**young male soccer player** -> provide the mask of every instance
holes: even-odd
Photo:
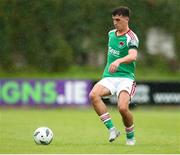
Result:
[[[118,109],[122,117],[123,123],[125,127],[126,135],[127,138],[126,143],[128,145],[134,145],[136,141],[134,135],[134,125],[133,118],[132,114],[129,109],[129,103],[131,98],[134,94],[136,85],[134,72],[135,70],[135,63],[137,56],[137,50],[139,43],[139,41],[136,35],[129,27],[129,22],[130,10],[126,7],[122,6],[112,11],[112,18],[115,29],[110,31],[108,35],[109,39],[108,46],[107,63],[103,74],[103,78],[94,86],[89,95],[89,97],[96,112],[100,117],[100,118],[108,129],[110,134],[109,139],[110,142],[114,141],[120,134],[120,133],[115,127],[113,123],[110,115],[107,110],[106,106],[102,100],[102,97],[105,96],[116,94],[118,99]]]

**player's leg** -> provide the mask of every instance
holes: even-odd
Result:
[[[102,99],[103,96],[108,96],[112,93],[110,93],[110,90],[109,90],[103,86],[97,83],[96,85],[95,83],[95,85],[91,91],[89,95],[90,100],[97,114],[100,116],[106,113],[107,113],[107,108]]]
[[[135,144],[134,129],[133,116],[130,110],[129,111],[129,106],[130,96],[128,92],[126,91],[121,91],[119,95],[118,102],[118,108],[120,113],[122,117],[123,122],[125,127],[127,142],[125,143],[128,145],[133,145]]]
[[[91,102],[96,112],[99,116],[102,121],[103,121],[105,125],[108,129],[110,134],[109,139],[110,142],[114,141],[119,135],[120,134],[116,129],[113,124],[112,120],[109,113],[108,112],[107,108],[102,99],[103,96],[107,96],[111,94],[110,90],[104,86],[99,83],[97,83],[93,88],[90,93],[89,96]]]
[[[132,114],[129,109],[129,105],[130,97],[128,92],[126,91],[121,91],[119,95],[118,102],[118,108],[123,120],[123,122],[126,127],[130,127],[133,123],[133,118]]]
[[[136,85],[134,81],[129,79],[124,79],[119,86],[118,93],[117,91],[118,99],[118,108],[120,113],[122,117],[123,123],[125,127],[126,134],[127,140],[127,144],[130,145],[134,145],[135,143],[134,131],[134,127],[133,116],[130,110],[129,109],[129,103],[131,99],[131,98],[134,94]]]

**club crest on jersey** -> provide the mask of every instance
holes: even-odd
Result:
[[[125,42],[121,41],[119,43],[119,47],[121,48],[125,46]]]
[[[119,44],[122,46],[124,45],[124,42],[121,41]]]

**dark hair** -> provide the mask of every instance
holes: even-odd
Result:
[[[117,15],[122,16],[120,15],[127,17],[131,16],[130,15],[130,9],[129,8],[124,6],[121,6],[117,8],[112,11],[112,15],[115,16]]]

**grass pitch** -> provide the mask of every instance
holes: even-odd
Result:
[[[0,108],[0,153],[17,153],[19,154],[24,153],[29,154],[33,153],[58,154],[74,153],[83,154],[123,154],[127,153],[132,154],[150,153],[163,154],[180,154],[180,106],[172,107],[148,107],[138,107],[132,111],[134,116],[137,144],[134,146],[125,146],[125,134],[120,115],[119,114],[116,108],[109,107],[109,111],[116,127],[120,129],[121,135],[115,142],[111,143],[108,142],[108,132],[93,110],[92,108],[79,108],[37,109],[32,109],[24,108],[16,109]],[[54,139],[50,145],[36,145],[33,140],[32,135],[35,129],[41,126],[48,126],[54,133]]]

